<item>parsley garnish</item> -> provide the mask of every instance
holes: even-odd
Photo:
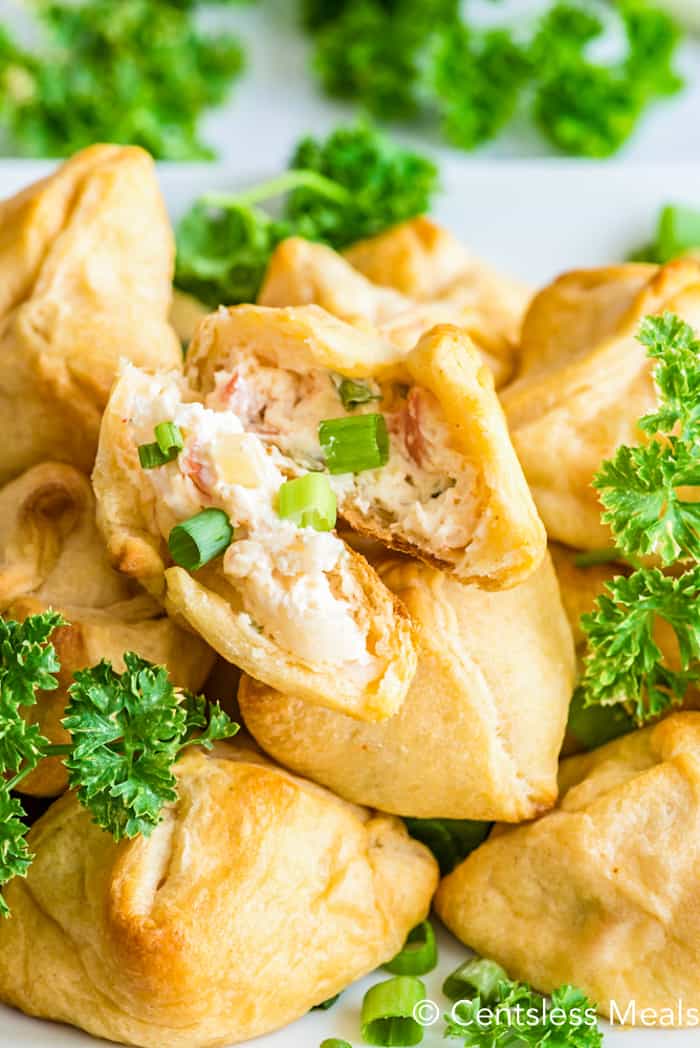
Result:
[[[55,628],[65,623],[59,614],[49,611],[29,617],[22,623],[0,619],[0,886],[15,876],[25,876],[32,859],[26,844],[25,811],[10,791],[47,756],[64,756],[71,788],[75,789],[81,803],[91,812],[95,823],[118,839],[150,834],[162,817],[162,808],[177,799],[176,779],[172,769],[184,748],[195,743],[209,749],[216,740],[232,737],[239,728],[217,704],[208,705],[204,698],[176,690],[163,667],[154,666],[133,652],[124,653],[125,671],[119,674],[104,660],[95,667],[76,672],[63,724],[71,735],[71,744],[53,745],[41,734],[37,725],[26,725],[21,709],[36,702],[36,690],[52,690],[58,685],[54,673],[61,667],[49,638]],[[0,914],[7,915],[7,907],[0,894]]]
[[[510,23],[497,16],[491,28],[462,15],[456,0],[305,0],[305,23],[315,34],[314,67],[324,90],[330,95],[357,100],[367,112],[383,120],[439,120],[446,138],[460,148],[471,149],[495,137],[511,119],[529,109],[545,137],[566,153],[593,157],[606,156],[616,152],[631,134],[648,105],[677,91],[683,84],[672,68],[680,33],[670,15],[645,0],[617,0],[612,4],[574,0],[557,0],[529,27],[521,18]],[[605,35],[612,18],[626,43],[623,56],[609,61],[597,60],[591,49]]]
[[[689,325],[673,314],[645,318],[638,337],[655,362],[654,379],[658,397],[658,408],[639,420],[640,430],[651,439],[639,447],[620,446],[612,460],[604,462],[593,481],[605,508],[602,518],[611,527],[617,548],[632,562],[638,557],[655,556],[664,567],[686,568],[668,576],[657,567],[639,568],[628,577],[618,576],[608,583],[591,614],[582,616],[582,625],[589,641],[578,701],[583,707],[621,704],[639,725],[682,703],[689,685],[700,677],[700,503],[693,500],[693,489],[700,486],[700,343]],[[677,641],[677,663],[671,666],[657,643],[656,628],[660,619],[670,626]]]
[[[300,236],[339,248],[361,238],[378,233],[394,224],[427,211],[437,182],[437,169],[428,158],[396,146],[366,125],[348,128],[338,128],[324,141],[308,137],[299,142],[290,161],[290,170],[269,182],[240,194],[208,194],[195,203],[179,224],[177,231],[176,285],[210,306],[255,301],[272,252],[280,241],[291,236]],[[283,217],[274,219],[258,206],[267,199],[284,196]]]
[[[223,101],[231,84],[243,69],[243,51],[238,41],[228,33],[206,34],[197,27],[194,16],[195,0],[85,0],[81,4],[51,2],[35,5],[47,46],[25,51],[0,28],[0,123],[14,151],[26,156],[66,156],[97,141],[142,145],[158,159],[183,160],[208,159],[215,154],[198,136],[197,124],[202,111]]]
[[[572,1048],[601,1048],[603,1038],[597,1024],[595,1008],[582,991],[569,985],[554,989],[549,1001],[526,984],[503,979],[499,981],[490,994],[463,997],[445,1017],[446,1025],[445,1038],[460,1040],[469,1048]]]

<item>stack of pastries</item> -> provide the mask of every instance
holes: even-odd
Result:
[[[80,153],[48,178],[0,205],[0,613],[17,620],[52,606],[68,621],[54,636],[62,666],[58,689],[41,694],[29,714],[53,742],[67,740],[61,720],[73,671],[131,650],[167,668],[178,687],[215,689],[246,727],[235,742],[190,752],[177,764],[178,796],[150,837],[115,843],[79,805],[58,762],[44,761],[22,784],[23,791],[55,800],[29,833],[35,862],[5,893],[12,916],[0,922],[0,1000],[33,1015],[78,1025],[98,1037],[153,1048],[196,1048],[240,1042],[287,1024],[394,956],[431,906],[459,938],[544,993],[567,981],[582,987],[605,1014],[610,1000],[662,1007],[672,995],[700,995],[694,872],[700,846],[700,715],[687,711],[586,755],[560,760],[581,637],[578,622],[613,569],[577,570],[571,552],[609,544],[590,478],[620,442],[637,442],[636,420],[654,403],[650,366],[634,336],[640,317],[667,309],[700,323],[700,264],[631,265],[567,274],[535,295],[474,259],[446,230],[421,217],[353,246],[343,255],[296,238],[278,245],[257,303],[221,308],[198,322],[184,359],[170,316],[174,242],[151,162],[139,149],[100,145]],[[318,425],[380,411],[388,431],[385,464],[358,472],[325,473]],[[490,838],[440,883],[434,856],[408,834],[401,817],[498,822]],[[173,527],[212,507],[224,511],[236,528],[224,552],[194,571],[174,562],[167,541]],[[319,471],[327,477],[338,507],[338,528],[321,531],[283,519],[275,508],[281,483]],[[165,419],[177,426],[185,441],[177,456],[157,469],[144,469],[138,450]],[[344,383],[362,395],[354,401],[340,396]]]

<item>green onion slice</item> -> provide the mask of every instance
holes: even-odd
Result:
[[[356,406],[364,404],[373,401],[382,399],[381,394],[375,393],[367,382],[345,378],[339,382],[338,389],[338,393],[345,409],[349,410]]]
[[[323,420],[319,425],[319,440],[324,453],[328,470],[332,474],[357,473],[386,465],[389,457],[389,437],[384,416],[377,412],[334,419]]]
[[[419,1044],[423,1037],[423,1028],[414,1016],[414,1009],[426,996],[425,986],[420,979],[410,976],[398,976],[375,985],[367,991],[363,1000],[361,1016],[362,1036],[367,1044],[381,1046],[409,1046]]]
[[[442,988],[444,995],[451,1000],[471,1000],[478,996],[483,1004],[487,1006],[496,1001],[496,992],[500,983],[508,980],[508,976],[504,969],[494,961],[478,958],[473,958],[462,964],[446,978]]]
[[[429,921],[424,920],[411,931],[402,950],[388,963],[384,965],[385,969],[395,975],[423,975],[434,969],[437,963],[437,948],[434,930]]]
[[[162,453],[171,459],[176,457],[179,452],[184,448],[184,439],[180,428],[174,423],[168,421],[159,423],[155,427],[155,433],[156,441]]]
[[[313,1006],[312,1010],[322,1010],[326,1011],[333,1007],[340,997],[342,993],[339,993],[333,996],[314,1006]]]
[[[660,215],[657,231],[657,247],[658,261],[664,263],[680,256],[693,249],[700,248],[700,211],[681,205],[669,205],[664,207]]]
[[[320,1048],[351,1048],[351,1045],[345,1040],[337,1038],[328,1038],[321,1043]]]
[[[420,819],[407,817],[404,821],[411,836],[425,844],[433,853],[439,864],[441,873],[444,877],[472,851],[480,845],[489,833],[492,823],[471,820],[441,819]]]
[[[147,469],[159,467],[175,459],[184,446],[184,441],[182,433],[178,426],[171,422],[167,421],[159,423],[155,427],[156,442],[140,445],[138,449],[139,461],[142,468]]]
[[[173,561],[189,571],[196,571],[220,554],[224,552],[233,539],[234,530],[226,513],[219,509],[208,508],[172,528],[168,540],[168,545]]]
[[[281,485],[278,495],[278,513],[281,518],[291,520],[300,527],[311,527],[319,531],[328,531],[334,529],[336,522],[336,496],[326,475],[319,473],[308,473],[300,477],[287,481]]]
[[[140,465],[144,469],[150,469],[162,466],[171,460],[170,456],[164,454],[157,442],[144,444],[138,446],[138,453]]]

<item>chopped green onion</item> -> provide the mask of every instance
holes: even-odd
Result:
[[[168,544],[171,555],[175,563],[190,571],[196,571],[224,551],[232,541],[234,532],[226,513],[219,509],[208,508],[172,528],[169,536]]]
[[[319,473],[308,473],[300,477],[287,481],[281,485],[278,495],[278,513],[281,518],[291,520],[300,527],[311,527],[318,531],[330,531],[336,526],[336,496],[326,475]]]
[[[443,819],[421,819],[406,817],[405,821],[409,834],[426,845],[433,853],[439,864],[442,876],[446,875],[472,851],[482,843],[490,831],[492,823],[469,820]]]
[[[419,1044],[423,1037],[423,1028],[414,1016],[414,1009],[426,996],[426,987],[420,979],[410,976],[398,976],[373,986],[366,992],[363,1001],[361,1014],[362,1036],[367,1044],[379,1046],[409,1046]]]
[[[429,921],[424,920],[411,931],[402,950],[388,963],[384,965],[385,969],[393,974],[400,975],[423,975],[434,969],[437,963],[437,948],[434,930]]]
[[[144,444],[138,446],[138,453],[140,465],[144,469],[150,469],[162,466],[172,459],[163,453],[157,442]]]
[[[384,416],[377,413],[373,413],[321,421],[319,427],[319,440],[324,453],[328,470],[332,474],[356,473],[384,466],[389,459],[389,437]]]
[[[182,433],[178,426],[171,422],[161,422],[155,426],[155,433],[156,441],[162,453],[171,459],[176,457],[179,452],[184,448],[184,441]]]
[[[445,996],[452,1000],[471,1000],[478,996],[483,1004],[487,1006],[496,1001],[496,993],[499,983],[508,980],[508,976],[504,969],[494,961],[478,958],[473,958],[462,964],[445,979],[442,989]]]
[[[162,422],[155,426],[156,442],[140,445],[138,449],[139,461],[142,468],[147,469],[159,467],[175,459],[184,445],[183,436],[178,426],[171,422]]]
[[[635,730],[637,724],[621,704],[585,706],[583,689],[577,688],[574,692],[569,709],[567,731],[582,746],[587,750],[596,748],[612,740]]]
[[[375,394],[367,382],[344,378],[338,385],[338,393],[345,409],[348,410],[355,406],[367,403],[374,400],[382,400],[381,394]]]
[[[313,1006],[312,1010],[327,1010],[331,1008],[337,1002],[341,995],[342,994],[338,993],[322,1002],[314,1006]]]
[[[351,1048],[351,1045],[345,1040],[337,1038],[328,1038],[321,1043],[320,1048]]]
[[[657,257],[659,262],[664,263],[700,247],[700,211],[681,205],[669,205],[664,207],[660,215],[657,231]]]

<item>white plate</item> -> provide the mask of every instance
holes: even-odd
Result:
[[[534,284],[542,283],[563,269],[618,261],[650,238],[659,207],[670,200],[700,205],[700,166],[602,166],[558,161],[489,165],[456,162],[443,167],[443,191],[434,212],[476,252]],[[286,1029],[254,1041],[255,1048],[315,1048],[325,1037],[336,1036],[360,1046],[359,1017],[362,995],[373,980],[369,976],[344,993],[339,1003],[327,1012],[314,1012]],[[177,217],[197,194],[211,188],[236,188],[255,181],[238,166],[236,174],[226,168],[194,166],[172,167],[161,167],[162,184],[171,212]],[[5,1048],[84,1048],[101,1042],[68,1028],[31,1020],[0,1006],[0,1047]],[[606,1029],[605,1045],[609,1048],[698,1048],[698,1031]],[[448,1006],[439,989],[444,976],[461,962],[467,953],[448,933],[440,934],[440,964],[437,972],[426,978],[428,994],[442,1009]],[[50,165],[27,162],[0,162],[0,198],[50,170]],[[424,1036],[424,1048],[460,1043],[442,1040],[440,1022]]]

